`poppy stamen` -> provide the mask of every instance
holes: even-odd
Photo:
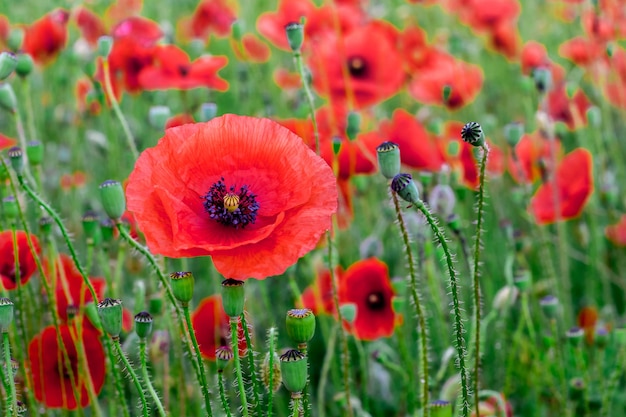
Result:
[[[365,75],[367,68],[365,59],[359,56],[353,56],[348,59],[348,69],[351,76],[357,77],[361,77]]]
[[[383,295],[379,293],[372,293],[368,295],[367,302],[368,306],[373,310],[382,309],[385,307],[385,304]]]
[[[213,184],[206,195],[202,197],[204,201],[203,205],[210,217],[222,224],[233,227],[236,229],[243,228],[248,225],[255,222],[259,205],[256,200],[256,195],[250,193],[247,185],[241,186],[237,193],[234,185],[227,188],[224,182],[224,178]]]
[[[185,76],[187,76],[190,70],[189,66],[187,65],[179,65],[178,70],[179,74],[184,77]]]

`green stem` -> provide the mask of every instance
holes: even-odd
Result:
[[[243,329],[247,347],[247,358],[248,362],[249,370],[251,377],[252,386],[253,390],[254,406],[256,413],[258,416],[262,415],[261,403],[260,399],[259,388],[259,382],[257,376],[256,367],[254,357],[254,352],[250,335],[247,322],[245,318],[245,314],[242,313],[240,317]]]
[[[614,367],[608,378],[603,391],[604,393],[602,400],[601,417],[609,417],[614,415],[612,412],[612,406],[615,399],[615,394],[619,386],[620,380],[626,368],[626,347],[620,345],[617,355],[617,359]]]
[[[456,272],[454,268],[451,254],[445,236],[427,207],[424,202],[418,199],[415,205],[425,217],[437,239],[442,246],[445,256],[448,271],[450,288],[452,293],[454,324],[454,330],[456,341],[456,347],[461,380],[462,402],[462,417],[468,417],[470,416],[467,370],[465,360],[465,342],[463,336],[464,332],[460,304],[458,294],[458,286]]]
[[[115,338],[113,341],[118,357],[124,364],[140,396],[140,399],[142,406],[143,417],[149,417],[148,407],[143,388],[140,383],[138,378],[130,363],[124,353],[119,342],[119,338]]]
[[[296,393],[292,394],[292,412],[291,416],[294,417],[299,417],[300,415],[299,408],[300,410],[300,404],[301,400],[300,393]]]
[[[145,338],[141,338],[139,342],[140,354],[141,367],[142,373],[143,378],[148,390],[154,401],[159,414],[162,417],[166,417],[165,411],[159,397],[154,388],[151,382],[150,376],[148,372],[146,356],[146,342]]]
[[[269,384],[268,395],[267,416],[271,417],[273,412],[274,381],[274,369],[275,357],[276,331],[276,327],[269,328],[269,336],[268,334],[269,342]]]
[[[248,417],[248,407],[246,394],[244,386],[240,360],[239,354],[238,341],[238,327],[239,317],[230,317],[231,335],[231,347],[233,351],[234,359],[234,364],[236,372],[237,382],[241,400],[242,406],[242,414],[244,417]]]
[[[7,413],[9,413],[14,417],[18,417],[17,408],[17,401],[15,385],[12,368],[11,359],[9,336],[8,332],[3,332],[3,346],[5,363],[7,375],[6,375],[8,383],[9,389],[9,394],[6,399],[6,407]]]
[[[126,400],[123,381],[121,377],[113,348],[111,344],[111,339],[107,337],[103,337],[105,349],[109,358],[110,363],[113,376],[116,393],[116,401],[120,403],[115,405],[119,405],[122,409],[124,417],[130,417]]]
[[[187,304],[182,306],[183,312],[191,341],[192,343],[194,355],[191,359],[196,363],[197,376],[205,403],[206,414],[210,417],[212,416],[212,410],[210,400],[210,398],[204,365],[195,333],[192,324],[189,312],[189,308]]]
[[[476,231],[474,245],[474,253],[472,273],[473,275],[473,286],[474,318],[475,338],[474,342],[475,346],[474,379],[474,395],[476,415],[480,415],[478,394],[479,390],[480,358],[480,340],[481,318],[481,298],[479,274],[479,265],[481,245],[481,236],[483,229],[484,199],[485,177],[485,172],[489,151],[488,147],[485,143],[482,147],[483,154],[480,163],[480,167],[479,186],[477,208],[477,218]]]
[[[227,417],[232,417],[232,416],[228,402],[225,392],[223,371],[218,371],[218,382],[220,398],[222,405],[222,407]],[[269,417],[272,414],[268,414]]]
[[[325,396],[324,395],[326,385],[333,358],[334,358],[335,346],[338,332],[342,330],[338,327],[342,325],[339,323],[333,327],[327,343],[326,350],[321,371],[320,380],[317,391],[317,409],[319,417],[325,417],[324,400]]]
[[[103,58],[104,87],[107,95],[110,101],[115,114],[121,125],[123,130],[129,147],[135,161],[140,156],[136,146],[135,142],[127,122],[123,114],[120,109],[119,104],[115,96],[111,82],[108,58]]]
[[[294,52],[294,59],[299,73],[301,78],[304,91],[308,101],[310,116],[312,121],[314,133],[315,145],[315,149],[318,156],[320,153],[319,132],[315,115],[315,108],[314,97],[311,90],[308,80],[303,61],[302,56],[300,52]]]
[[[399,201],[396,192],[391,192],[397,219],[403,241],[405,253],[408,262],[409,270],[409,283],[410,292],[419,326],[420,342],[420,353],[422,364],[422,373],[421,383],[422,387],[421,402],[424,413],[424,417],[428,417],[429,413],[429,382],[428,359],[427,329],[424,309],[420,300],[421,296],[418,291],[415,261],[410,246],[409,236],[403,218]],[[414,382],[413,372],[409,372],[409,390],[411,390]],[[409,406],[409,412],[413,411],[414,403]]]

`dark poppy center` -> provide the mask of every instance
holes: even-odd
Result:
[[[185,65],[179,65],[178,67],[178,71],[180,75],[184,77],[187,76],[190,70],[189,66]]]
[[[382,293],[376,292],[377,293],[372,293],[368,295],[367,302],[369,309],[374,310],[380,310],[384,309],[385,305],[384,297]]]
[[[227,188],[224,182],[224,178],[222,178],[212,185],[206,195],[202,197],[204,201],[203,205],[210,217],[220,223],[237,229],[246,227],[247,225],[255,222],[259,205],[256,200],[256,195],[250,192],[247,185],[241,186],[238,191],[235,184]]]
[[[12,264],[5,264],[0,270],[0,274],[15,283],[17,283],[16,278],[16,273],[15,266]],[[20,281],[22,281],[26,271],[22,265],[20,265]]]
[[[348,70],[351,76],[359,78],[365,76],[367,71],[367,66],[366,62],[364,58],[359,56],[353,56],[348,59]]]
[[[57,365],[57,369],[59,373],[59,376],[63,379],[71,380],[72,378],[76,378],[78,374],[77,371],[77,358],[73,356],[68,354],[69,364],[71,368],[70,370],[65,364],[65,360],[61,358],[60,362]]]

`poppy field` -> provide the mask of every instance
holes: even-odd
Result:
[[[626,124],[626,2],[619,0],[188,0],[170,1],[112,0],[42,1],[0,3],[0,416],[93,417],[243,416],[248,417],[618,417],[626,415],[626,212],[626,145],[622,139]]]

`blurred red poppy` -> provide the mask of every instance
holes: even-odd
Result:
[[[195,123],[195,121],[193,115],[185,113],[183,113],[171,117],[166,121],[165,125],[165,129],[167,129],[180,126],[185,124],[194,123]]]
[[[182,18],[179,23],[180,32],[184,39],[195,39],[206,40],[212,34],[221,37],[225,37],[230,34],[232,25],[237,19],[235,5],[232,1],[224,0],[201,0],[190,17]]]
[[[17,140],[4,135],[0,133],[0,150],[7,149],[17,145]]]
[[[396,321],[396,316],[392,307],[392,299],[394,295],[390,280],[388,269],[386,264],[375,258],[358,261],[350,266],[341,277],[338,290],[340,304],[353,303],[356,307],[356,315],[354,321],[347,327],[359,340],[373,340],[383,337],[388,337],[392,335]]]
[[[240,44],[233,40],[231,44],[233,51],[239,60],[258,63],[268,62],[271,52],[269,48],[266,44],[253,34],[247,33],[242,36]]]
[[[231,346],[231,333],[230,329],[229,318],[224,311],[220,295],[213,295],[203,299],[192,314],[191,317],[192,326],[196,336],[201,354],[204,359],[215,361],[216,357],[215,352],[219,346]],[[241,321],[238,325],[238,345],[240,356],[246,355],[246,342]]]
[[[201,57],[192,62],[184,51],[173,45],[163,45],[155,48],[153,64],[142,69],[139,75],[139,83],[141,87],[147,90],[172,89],[180,89],[184,90],[202,87],[212,88],[221,91],[226,91],[229,83],[216,73],[228,63],[228,58],[224,56],[210,56]]]
[[[80,330],[75,327],[62,324],[58,329],[62,342],[61,346],[57,337],[57,331],[54,326],[48,326],[32,339],[28,348],[31,374],[27,376],[32,379],[32,385],[36,399],[49,408],[59,408],[67,410],[72,410],[89,405],[88,385],[92,385],[96,396],[100,393],[104,384],[106,372],[106,367],[104,351],[97,332],[85,328]],[[79,356],[78,349],[81,349],[86,361],[86,370],[84,364],[79,373]],[[67,368],[63,351],[65,350],[71,369]],[[72,389],[73,380],[79,397],[77,399]]]
[[[105,25],[98,15],[80,4],[73,12],[76,23],[80,31],[82,36],[92,47],[96,46],[99,38],[107,34],[107,29]]]
[[[309,0],[280,0],[277,11],[273,12],[266,12],[260,15],[257,21],[257,31],[278,48],[288,51],[291,51],[286,36],[285,27],[287,24],[300,21],[302,17],[308,17],[315,7],[313,3]]]
[[[605,236],[614,244],[618,246],[626,246],[626,213],[619,218],[618,223],[605,227]]]
[[[521,61],[522,73],[529,76],[535,68],[542,67],[546,67],[550,65],[550,60],[545,46],[539,42],[533,41],[527,41],[522,49],[521,56]]]
[[[547,111],[552,120],[564,122],[570,130],[573,130],[585,126],[587,122],[587,110],[591,107],[591,103],[584,92],[578,88],[571,99],[568,97],[564,82],[550,90],[547,94]]]
[[[538,224],[547,224],[563,220],[567,220],[579,216],[593,191],[592,156],[590,152],[583,148],[578,148],[564,156],[557,168],[555,178],[548,181],[541,185],[531,200],[529,209]]]
[[[71,174],[63,174],[60,179],[60,185],[63,191],[69,191],[73,188],[80,188],[86,184],[87,176],[84,172],[80,171],[76,171]]]
[[[515,147],[514,152],[509,158],[508,163],[508,168],[511,175],[517,183],[533,183],[544,176],[547,169],[552,165],[553,161],[561,159],[562,149],[561,142],[554,138],[554,143],[550,143],[550,139],[544,136],[543,132],[537,131],[529,134],[524,134]]]
[[[332,284],[330,272],[328,269],[324,269],[317,272],[315,282],[306,288],[302,294],[300,304],[305,308],[311,309],[315,315],[324,314],[331,314],[335,311],[332,293]],[[335,270],[335,280],[340,281],[343,270],[339,265]]]
[[[585,334],[585,338],[588,344],[593,343],[596,331],[596,325],[598,322],[598,310],[593,306],[583,306],[579,311],[577,317],[577,325],[584,330]]]
[[[3,254],[0,258],[0,279],[5,290],[13,290],[17,288],[17,280],[13,234],[11,230],[0,231],[0,254]],[[30,279],[37,269],[34,257],[28,245],[28,235],[23,231],[16,231],[17,256],[19,265],[19,281],[20,285],[26,284]],[[38,256],[41,251],[38,239],[33,235],[30,236],[34,248]]]
[[[273,79],[277,86],[284,90],[294,89],[298,89],[302,87],[300,75],[298,72],[290,72],[284,68],[277,68],[273,74]]]
[[[25,28],[24,38],[22,46],[23,51],[29,54],[36,63],[44,65],[50,63],[66,45],[68,33],[67,28],[67,24],[69,16],[69,12],[63,9],[56,9],[41,18]]]
[[[99,114],[101,110],[101,106],[95,94],[92,81],[86,77],[81,77],[76,81],[75,92],[76,103],[77,111],[82,114],[87,113],[91,115],[95,115]]]
[[[242,279],[253,278],[261,279],[282,273],[302,256],[314,248],[320,237],[330,226],[331,215],[337,209],[337,194],[335,179],[329,166],[309,149],[298,136],[271,120],[232,115],[226,115],[204,123],[189,124],[167,130],[157,146],[143,152],[130,176],[126,192],[128,209],[133,212],[152,252],[170,257],[211,256],[218,271],[228,278]],[[315,183],[315,187],[302,186]]]
[[[375,104],[396,94],[404,84],[405,74],[402,67],[403,61],[397,50],[398,36],[397,30],[390,25],[379,22],[372,22],[353,30],[341,37],[329,37],[316,46],[315,54],[310,56],[308,62],[312,73],[314,89],[321,95],[330,98],[333,105],[361,108]]]
[[[580,66],[586,67],[604,57],[606,50],[605,45],[595,41],[582,37],[575,37],[559,45],[559,54],[565,58],[570,60]]]

